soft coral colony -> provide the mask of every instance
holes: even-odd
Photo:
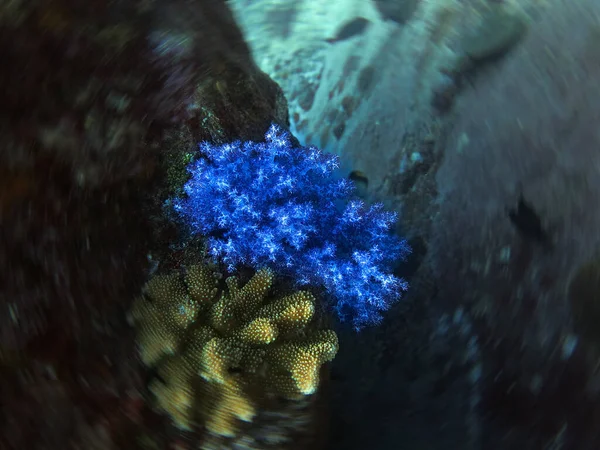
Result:
[[[392,274],[394,264],[410,252],[408,245],[391,231],[397,215],[383,210],[380,204],[368,207],[353,196],[354,187],[351,181],[334,176],[339,162],[336,156],[324,153],[314,147],[293,147],[288,133],[272,124],[265,137],[265,142],[235,142],[223,145],[201,143],[199,157],[188,166],[191,177],[184,187],[185,196],[174,200],[175,208],[194,233],[206,236],[210,256],[228,265],[231,270],[244,266],[255,268],[271,267],[279,274],[291,277],[298,286],[323,286],[331,299],[332,307],[343,320],[350,319],[356,328],[380,321],[381,315],[407,288],[408,283]]]

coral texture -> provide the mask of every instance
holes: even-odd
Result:
[[[311,325],[315,309],[315,298],[308,292],[295,292],[282,298],[267,301],[267,295],[273,280],[273,273],[267,269],[257,272],[245,286],[239,288],[237,278],[231,277],[225,281],[227,289],[219,295],[218,278],[207,265],[191,266],[183,277],[178,273],[154,277],[147,285],[146,294],[135,302],[133,314],[137,324],[141,357],[146,365],[156,366],[159,378],[151,383],[150,389],[155,394],[158,406],[169,414],[181,429],[193,429],[201,423],[213,436],[235,436],[240,421],[251,422],[257,413],[261,399],[272,396],[298,400],[316,392],[319,385],[319,374],[322,364],[333,359],[338,349],[337,335],[331,330],[320,330]]]
[[[289,135],[274,125],[267,131],[265,143],[238,142],[222,145],[200,144],[201,156],[189,166],[191,177],[184,189],[187,196],[174,200],[174,207],[191,227],[192,232],[207,236],[209,252],[214,258],[227,264],[232,269],[246,264],[255,268],[269,266],[297,281],[299,286],[308,285],[323,286],[334,299],[334,308],[342,319],[351,319],[356,328],[381,320],[381,311],[388,308],[407,287],[407,283],[392,274],[393,265],[410,251],[408,245],[390,231],[397,217],[394,213],[384,211],[380,204],[369,207],[352,197],[353,183],[345,179],[336,179],[337,157],[323,153],[316,148],[293,147]]]

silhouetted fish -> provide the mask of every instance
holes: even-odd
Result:
[[[401,25],[405,24],[407,22],[412,18],[419,4],[419,0],[374,0],[375,5],[381,14],[381,15],[384,20],[391,20]]]
[[[345,40],[353,37],[363,33],[366,28],[370,23],[368,20],[362,17],[358,17],[344,24],[338,31],[335,36],[336,37],[326,39],[326,42],[333,43]]]
[[[512,223],[521,234],[525,238],[542,243],[546,247],[551,247],[551,241],[549,236],[542,224],[542,222],[539,216],[532,206],[526,202],[522,194],[521,193],[518,203],[517,208],[509,210],[509,217]]]
[[[366,175],[362,172],[358,170],[354,170],[349,174],[348,178],[354,182],[355,188],[355,194],[360,198],[364,199],[368,197],[368,179]]]
[[[349,174],[348,178],[353,181],[356,185],[363,185],[366,189],[368,186],[368,179],[364,172],[358,170],[354,170]]]

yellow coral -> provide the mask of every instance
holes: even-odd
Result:
[[[137,323],[138,339],[141,344],[141,356],[144,363],[148,365],[153,365],[163,356],[174,353],[180,344],[181,336],[195,320],[200,306],[199,302],[191,297],[186,287],[181,281],[178,274],[154,277],[146,286],[144,297],[134,304],[133,316]],[[213,289],[215,283],[213,278]]]
[[[274,273],[266,269],[258,272],[241,288],[236,277],[225,279],[226,288],[218,295],[215,275],[208,266],[198,265],[189,268],[182,278],[179,273],[155,277],[148,283],[145,295],[135,303],[134,312],[142,358],[146,364],[157,366],[158,379],[151,383],[150,389],[156,396],[158,406],[170,415],[178,427],[191,430],[198,419],[213,435],[234,436],[241,421],[250,422],[255,417],[260,397],[266,395],[276,395],[291,399],[299,399],[317,391],[319,384],[319,374],[322,364],[333,359],[338,349],[337,335],[331,330],[318,330],[311,326],[315,310],[315,298],[308,292],[296,292],[282,298],[273,300],[266,297],[273,283]],[[262,396],[255,396],[250,393],[260,392]]]

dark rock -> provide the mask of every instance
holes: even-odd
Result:
[[[0,8],[1,103],[0,134],[3,143],[0,152],[0,270],[2,274],[0,285],[0,448],[133,447],[142,434],[150,433],[159,447],[168,445],[164,424],[149,426],[144,420],[157,420],[136,393],[143,388],[133,341],[125,314],[153,266],[147,255],[166,263],[176,232],[161,219],[162,203],[177,183],[183,180],[167,173],[174,160],[183,161],[199,140],[258,139],[273,121],[287,125],[287,107],[279,88],[255,66],[225,2],[103,1],[50,0],[2,4]]]
[[[552,2],[498,65],[464,89],[454,107],[447,140],[440,144],[445,148],[444,159],[436,175],[440,198],[433,225],[430,252],[440,292],[463,305],[476,317],[475,328],[483,343],[482,360],[485,375],[482,379],[482,447],[490,449],[512,448],[537,449],[561,444],[566,448],[591,449],[599,446],[600,434],[588,418],[600,416],[600,403],[596,389],[589,389],[599,358],[587,355],[590,339],[590,325],[581,314],[595,315],[590,293],[595,283],[593,272],[581,268],[598,257],[600,216],[594,207],[600,187],[596,173],[600,135],[596,124],[600,118],[600,109],[593,99],[600,95],[598,47],[592,37],[597,35],[597,1]],[[480,58],[507,47],[480,43],[470,53]],[[544,224],[551,224],[552,252],[535,241],[546,241],[549,233]],[[514,206],[513,221],[507,218],[507,207]],[[515,206],[521,192],[525,200]],[[576,302],[567,292],[581,296]],[[495,43],[514,41],[503,38]]]

